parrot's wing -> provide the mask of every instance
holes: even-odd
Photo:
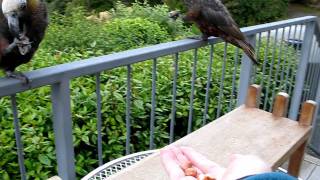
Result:
[[[220,30],[233,37],[240,40],[244,40],[245,38],[243,34],[240,30],[237,25],[232,18],[230,14],[226,9],[220,2],[217,6],[217,4],[206,4],[201,10],[201,14],[205,21],[209,23],[211,25],[215,27],[220,29]]]

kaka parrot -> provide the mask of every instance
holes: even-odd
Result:
[[[178,8],[180,10],[170,12],[170,17],[175,19],[179,17],[181,13],[184,13],[182,19],[187,22],[192,22],[196,24],[199,29],[202,33],[202,39],[207,40],[211,36],[220,37],[227,42],[232,44],[242,49],[255,64],[258,64],[257,58],[255,54],[255,51],[251,44],[249,43],[244,35],[240,30],[236,22],[235,22],[225,6],[218,0],[164,0],[170,9]]]
[[[44,36],[48,25],[48,16],[46,4],[43,0],[0,0],[1,4],[0,19],[0,68],[4,70],[8,78],[9,77],[19,79],[25,83],[29,83],[29,79],[21,73],[14,72],[16,67],[22,64],[29,62],[32,58]]]

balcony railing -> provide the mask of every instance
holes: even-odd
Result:
[[[221,55],[223,60],[221,66],[214,67],[216,54],[215,47],[222,42],[220,38],[210,38],[208,42],[189,39],[180,40],[93,58],[36,70],[25,74],[32,80],[28,86],[22,84],[17,80],[4,78],[0,79],[0,97],[10,97],[12,106],[17,150],[21,179],[26,179],[26,170],[24,164],[23,142],[21,140],[18,115],[19,111],[17,104],[16,95],[20,93],[45,86],[49,86],[51,90],[52,118],[55,140],[56,155],[59,175],[63,180],[76,179],[75,168],[75,155],[72,136],[73,129],[72,124],[71,95],[70,81],[76,78],[89,75],[94,76],[96,81],[96,112],[97,126],[98,136],[97,148],[99,164],[103,163],[104,150],[102,146],[102,114],[101,73],[121,67],[126,68],[126,88],[125,119],[126,133],[125,154],[132,153],[131,145],[132,105],[132,65],[144,61],[152,61],[152,76],[147,78],[152,79],[150,115],[150,136],[149,149],[156,149],[155,140],[156,103],[158,86],[157,81],[157,69],[159,62],[163,61],[162,57],[169,57],[172,62],[173,78],[168,82],[172,88],[170,122],[168,130],[169,136],[169,143],[175,141],[175,123],[177,111],[177,91],[179,80],[179,62],[181,62],[181,54],[192,51],[193,55],[191,80],[190,85],[189,107],[186,130],[188,134],[194,130],[194,120],[199,117],[194,116],[194,106],[196,95],[197,69],[202,68],[197,66],[199,61],[207,61],[207,77],[201,77],[206,79],[206,87],[201,112],[203,112],[202,125],[231,110],[236,106],[244,103],[247,87],[252,83],[260,84],[264,87],[263,96],[261,100],[261,107],[266,110],[271,110],[272,100],[279,90],[287,91],[292,98],[288,118],[297,119],[300,102],[306,99],[316,100],[320,104],[320,32],[317,17],[309,16],[299,18],[248,27],[241,29],[245,34],[251,43],[255,45],[256,51],[259,56],[260,65],[256,68],[246,55],[241,55],[242,51],[238,49],[233,50],[231,69],[227,64],[227,56],[231,57],[228,49],[231,45],[224,43],[224,51]],[[320,151],[320,143],[316,141],[320,136],[320,119],[315,124],[316,131],[314,131],[311,142],[311,147]],[[214,107],[210,106],[213,97],[210,97],[213,86],[212,81],[218,79],[219,86]],[[222,68],[219,76],[213,74],[213,68]],[[208,56],[200,57],[198,55],[200,49],[207,52]],[[231,85],[226,94],[225,87],[225,81],[230,81]],[[212,111],[215,117],[209,116]]]

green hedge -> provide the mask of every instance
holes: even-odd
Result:
[[[86,20],[84,11],[80,8],[70,10],[68,17],[55,14],[51,17],[51,23],[45,40],[31,63],[19,67],[20,70],[30,70],[119,51],[155,44],[172,40],[168,24],[138,13],[133,16],[134,12],[146,12],[140,9],[131,11],[125,14],[125,10],[119,7],[114,13],[116,18],[109,22],[97,23]],[[54,136],[52,126],[50,92],[50,87],[43,87],[38,89],[25,92],[17,95],[22,137],[24,145],[25,161],[29,179],[44,179],[56,174],[56,161],[54,149]],[[73,131],[73,139],[76,157],[76,170],[79,178],[98,166],[97,155],[96,107],[95,80],[91,75],[72,80],[71,87]],[[125,123],[126,69],[124,67],[101,73],[102,114],[103,124],[103,157],[105,162],[122,156],[125,152],[126,129]],[[132,125],[131,148],[132,152],[146,150],[149,146],[149,129],[150,125],[152,60],[132,65],[132,107],[131,121]],[[158,65],[157,76],[157,100],[155,138],[156,147],[162,147],[168,143],[171,111],[173,68],[173,56],[166,56],[157,59]],[[18,179],[19,175],[12,117],[9,98],[5,97],[0,99],[0,163],[0,179]],[[175,140],[187,134],[187,124],[193,62],[193,50],[180,53],[177,95],[177,111]],[[199,128],[202,123],[209,56],[209,47],[205,47],[198,50],[198,64],[195,91],[193,130]],[[222,73],[224,44],[214,45],[214,61],[210,97],[208,119],[212,120],[216,118],[217,106]],[[234,55],[235,49],[232,45],[228,47],[226,70],[222,100],[222,114],[228,112],[231,94],[232,75],[234,70]],[[289,55],[287,61],[292,65],[296,65],[296,57],[292,48],[288,48]],[[269,76],[259,69],[258,82],[263,81]],[[267,52],[268,68],[272,57],[272,42]],[[260,51],[260,59],[264,59],[264,55],[266,44],[264,39]],[[164,9],[154,9],[154,13],[165,13]],[[184,27],[178,24],[177,29],[182,33]],[[275,82],[269,87],[280,87],[279,83]],[[239,79],[239,65],[236,70],[237,74],[237,82]],[[275,71],[272,69],[272,79],[275,79]],[[285,57],[281,55],[280,62],[284,62]],[[280,55],[277,49],[275,57]],[[233,106],[236,101],[232,101]]]
[[[108,10],[114,7],[117,2],[126,3],[127,5],[132,4],[136,2],[142,2],[140,3],[147,2],[151,5],[161,4],[162,2],[162,0],[146,0],[148,1],[142,0],[116,0],[118,1],[112,0],[47,0],[48,4],[49,4],[49,8],[53,11],[65,12],[66,7],[67,9],[68,3],[70,6],[77,7],[82,6],[89,10],[103,11]]]
[[[227,7],[232,14],[236,21],[240,26],[245,26],[259,24],[267,22],[271,22],[278,19],[286,16],[287,14],[289,0],[225,0],[221,0]],[[87,9],[98,11],[103,11],[111,9],[116,7],[119,2],[128,4],[133,5],[139,2],[144,4],[148,4],[152,6],[162,4],[164,1],[169,7],[174,8],[182,9],[183,0],[128,0],[124,1],[102,0],[71,0],[73,1],[65,0],[51,0],[48,1],[50,9],[54,11],[58,11],[68,13],[68,4],[72,7],[84,6]]]
[[[223,0],[224,3],[232,14],[236,22],[241,26],[245,26],[259,24],[274,21],[287,15],[289,1],[287,0],[232,0]]]

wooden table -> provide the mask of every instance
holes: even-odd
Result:
[[[282,117],[287,113],[288,95],[284,93],[279,93],[275,101],[273,114],[256,108],[259,101],[260,93],[260,87],[256,85],[252,85],[249,89],[246,104],[236,109],[198,130],[175,142],[174,145],[179,146],[188,146],[195,149],[213,161],[225,167],[227,166],[230,155],[235,153],[242,154],[252,154],[258,156],[267,162],[275,169],[282,165],[286,160],[290,159],[288,171],[294,176],[298,176],[304,152],[305,146],[311,131],[311,124],[315,109],[316,103],[312,101],[308,101],[303,104],[299,122]],[[155,153],[149,157],[120,172],[115,175],[110,177],[110,179],[125,180],[167,180],[168,177],[161,163],[159,153]]]

